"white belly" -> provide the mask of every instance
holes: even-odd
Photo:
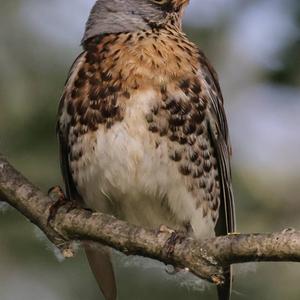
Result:
[[[145,116],[151,109],[157,98],[154,92],[150,91],[143,94],[143,99],[130,100],[126,109],[125,116],[122,122],[115,123],[110,129],[99,127],[92,137],[85,136],[82,140],[87,147],[79,144],[75,146],[82,147],[83,155],[76,163],[80,172],[75,171],[74,178],[77,183],[79,192],[89,208],[112,214],[131,223],[151,228],[156,228],[163,224],[178,229],[182,228],[186,225],[191,224],[195,235],[201,237],[213,235],[213,229],[214,225],[210,218],[203,219],[201,210],[195,210],[195,198],[188,192],[183,178],[178,171],[178,166],[169,157],[170,141],[166,138],[149,132]]]

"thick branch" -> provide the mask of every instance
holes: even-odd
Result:
[[[54,244],[62,250],[65,255],[70,255],[69,245],[72,240],[91,241],[109,246],[129,255],[139,255],[153,258],[175,266],[189,268],[193,273],[202,278],[220,285],[223,281],[222,267],[229,264],[256,261],[300,261],[300,233],[293,230],[286,230],[280,233],[266,234],[239,234],[199,241],[194,240],[188,237],[174,239],[174,232],[150,230],[138,227],[101,213],[92,213],[83,209],[75,209],[68,212],[66,208],[60,208],[53,221],[48,225],[49,209],[54,201],[44,194],[17,171],[0,154],[0,198],[14,207],[40,228]],[[173,236],[174,248],[170,251],[168,246]]]

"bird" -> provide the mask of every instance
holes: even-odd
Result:
[[[97,0],[90,13],[81,44],[83,49],[71,68],[59,105],[57,127],[61,168],[68,199],[90,209],[112,215],[120,219],[145,228],[155,229],[163,225],[197,239],[201,239],[233,233],[235,229],[235,213],[231,174],[231,148],[223,98],[216,71],[200,48],[189,40],[182,28],[182,18],[190,0]],[[106,300],[117,300],[117,291],[115,277],[110,256],[110,249],[103,246],[97,249],[85,245],[88,261]],[[232,280],[231,265],[225,269],[226,278],[224,284],[218,287],[218,300],[230,300]]]

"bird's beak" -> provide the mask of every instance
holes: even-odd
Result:
[[[177,11],[182,17],[183,13],[183,12],[186,6],[189,4],[190,0],[173,0],[173,6],[176,12]]]
[[[174,0],[174,4],[179,8],[186,7],[184,6],[188,5],[190,0]]]

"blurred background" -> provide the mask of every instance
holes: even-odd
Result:
[[[225,99],[233,148],[234,187],[237,207],[238,232],[264,232],[280,230],[287,227],[300,228],[300,161],[299,157],[300,149],[300,4],[299,0],[192,0],[185,18],[185,29],[189,35],[206,53],[218,71]],[[79,46],[87,16],[94,0],[11,0],[0,2],[0,151],[34,183],[46,191],[52,186],[61,183],[55,127],[57,106],[70,65],[81,50]],[[62,262],[41,234],[27,220],[12,209],[3,206],[0,210],[0,300],[59,300],[102,299],[81,251],[74,259]],[[215,299],[215,289],[190,276],[179,275],[167,276],[162,265],[134,258],[129,261],[120,255],[116,255],[120,293],[120,299],[146,300],[155,299]],[[300,299],[299,277],[300,267],[295,263],[271,263],[267,264],[249,264],[236,267],[233,299],[290,299]]]

